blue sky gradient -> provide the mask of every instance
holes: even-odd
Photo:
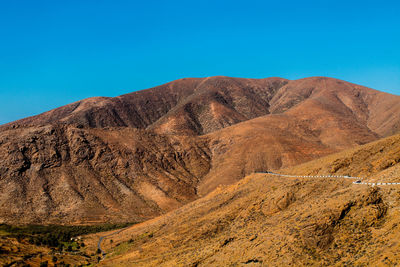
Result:
[[[237,77],[260,78],[276,76],[292,79],[314,76],[326,76],[342,79],[394,94],[400,94],[400,1],[354,1],[350,0],[288,1],[223,0],[147,1],[98,0],[40,1],[0,0],[0,124],[40,113],[59,106],[92,96],[114,96],[151,87],[184,77],[202,77],[220,75]]]

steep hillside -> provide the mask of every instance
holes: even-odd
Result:
[[[252,174],[234,185],[221,187],[205,197],[195,201],[167,214],[147,222],[132,227],[117,235],[112,236],[113,243],[103,241],[103,248],[110,253],[100,264],[106,266],[206,266],[239,265],[260,266],[271,265],[275,266],[334,265],[352,265],[393,266],[400,260],[398,252],[400,245],[398,237],[400,233],[400,186],[373,187],[353,184],[350,179],[326,178],[288,178],[272,176],[267,174]],[[302,175],[307,174],[360,174],[369,175],[370,179],[400,182],[400,162],[398,158],[400,134],[351,150],[336,154],[281,171],[287,173]],[[93,249],[99,235],[94,235],[84,238]],[[347,162],[342,167],[336,168],[338,162]],[[364,166],[374,166],[368,171],[364,170]]]

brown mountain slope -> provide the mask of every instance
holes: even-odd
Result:
[[[212,162],[212,166],[208,174],[203,177],[198,187],[198,192],[203,196],[222,184],[232,184],[255,170],[279,169],[299,164],[350,147],[370,142],[378,138],[368,128],[357,123],[345,116],[341,116],[316,106],[309,105],[309,111],[306,115],[302,113],[296,114],[287,112],[281,115],[270,115],[258,118],[232,126],[208,135],[210,139],[210,147]]]
[[[127,127],[102,129],[96,128],[86,128],[63,125],[53,125],[37,127],[23,127],[0,131],[0,154],[5,156],[0,159],[0,189],[3,193],[0,199],[0,218],[5,222],[25,222],[82,223],[112,221],[141,221],[171,210],[210,192],[221,184],[232,184],[255,170],[276,169],[291,166],[355,145],[374,140],[378,137],[365,126],[347,116],[343,116],[321,106],[315,105],[310,99],[308,105],[310,113],[305,113],[299,106],[284,114],[272,114],[237,124],[201,137],[179,136],[157,134],[150,130],[140,130]]]
[[[117,235],[112,236],[114,243],[103,241],[103,248],[110,253],[100,265],[111,266],[246,266],[284,266],[327,265],[392,266],[399,262],[400,237],[400,186],[372,187],[365,185],[354,185],[351,180],[334,178],[288,178],[272,176],[267,174],[253,174],[233,185],[219,188],[205,197],[195,201],[165,215],[144,223],[132,227]],[[297,167],[281,171],[292,174],[323,174],[334,173],[355,175],[359,174],[370,175],[371,179],[400,182],[400,162],[398,158],[400,143],[400,134],[344,152],[306,163]],[[99,235],[85,237],[94,250]],[[340,168],[333,167],[340,162],[347,162]],[[366,171],[365,166],[372,166]]]
[[[114,98],[92,98],[4,126],[0,130],[0,222],[41,223],[45,222],[62,223],[85,223],[111,221],[141,221],[169,211],[210,192],[222,184],[227,185],[236,182],[255,170],[278,169],[296,165],[343,149],[376,140],[380,136],[397,129],[398,113],[381,113],[387,121],[381,122],[378,115],[386,104],[391,103],[390,111],[395,112],[399,106],[398,97],[379,92],[338,80],[326,78],[310,78],[292,81],[276,78],[255,80],[220,77],[212,77],[204,79],[183,79],[158,87]],[[200,137],[192,134],[209,133]]]
[[[399,114],[400,110],[400,97],[381,92],[340,80],[329,78],[317,77],[291,81],[286,85],[281,88],[271,101],[271,113],[279,113],[283,111],[298,112],[302,109],[303,113],[308,113],[308,106],[310,102],[317,106],[333,111],[337,114],[351,118],[363,125],[367,125],[370,130],[382,136],[386,136],[394,133],[398,131],[400,126]],[[290,108],[294,107],[295,111]]]
[[[68,124],[79,124],[83,126],[96,127],[128,126],[136,128],[144,128],[151,124],[165,114],[182,99],[186,98],[193,93],[194,89],[202,79],[183,79],[151,89],[137,92],[113,98],[105,97],[96,97],[83,100],[49,111],[39,115],[23,119],[6,125],[6,127],[24,125],[45,125],[50,123],[61,122]]]
[[[161,127],[163,132],[184,134],[200,134],[210,132],[241,121],[268,114],[268,102],[276,91],[288,81],[278,78],[256,79],[245,79],[222,77],[211,77],[213,78],[183,79],[153,88],[113,98],[98,97],[84,100],[32,117],[21,120],[7,125],[9,127],[15,125],[44,125],[56,122],[62,122],[68,124],[78,124],[88,127],[114,127],[155,128]]]
[[[3,222],[14,223],[40,223],[44,222],[63,223],[89,223],[109,221],[142,221],[178,207],[211,191],[221,184],[232,184],[252,171],[291,166],[334,152],[342,147],[322,143],[319,136],[310,135],[310,125],[298,123],[294,118],[285,115],[273,115],[248,121],[202,137],[162,135],[151,131],[128,128],[97,129],[55,125],[12,129],[0,132],[0,192],[0,217]],[[337,135],[350,145],[376,139],[369,131],[362,129],[361,134],[351,135],[346,132]]]
[[[84,100],[32,117],[8,124],[1,128],[25,125],[45,125],[51,123],[79,124],[83,126],[99,128],[104,127],[120,127],[149,128],[161,133],[186,134],[205,134],[247,120],[272,113],[277,114],[289,111],[300,106],[305,111],[310,102],[335,111],[338,115],[350,117],[362,124],[367,126],[372,131],[382,136],[393,134],[400,129],[400,97],[380,92],[364,87],[336,79],[318,77],[289,81],[281,78],[249,79],[222,77],[180,79],[154,88],[112,98],[98,97]]]
[[[210,161],[207,146],[200,141],[195,142],[189,137],[162,136],[146,131],[128,128],[116,130],[88,129],[81,129],[70,126],[44,126],[42,127],[22,128],[0,132],[0,192],[0,217],[2,222],[15,223],[71,223],[88,222],[97,223],[107,221],[141,221],[177,207],[196,198],[196,186],[200,178],[208,172]]]

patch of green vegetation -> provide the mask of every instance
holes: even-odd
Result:
[[[79,236],[99,232],[103,232],[126,227],[131,225],[134,223],[121,223],[119,224],[108,224],[98,225],[76,226],[50,225],[32,225],[16,226],[4,224],[0,224],[0,235],[12,237],[19,239],[19,240],[26,239],[32,244],[39,245],[44,245],[50,247],[58,248],[59,250],[63,250],[63,249],[72,251],[84,246],[81,241],[75,242],[72,238]]]

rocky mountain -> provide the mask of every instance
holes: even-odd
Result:
[[[201,79],[183,79],[157,87],[113,98],[90,98],[36,116],[0,126],[0,221],[10,223],[90,223],[132,221],[142,221],[175,209],[211,192],[219,186],[232,184],[256,170],[279,169],[296,165],[337,151],[367,143],[397,132],[400,124],[400,97],[380,92],[336,79],[318,77],[291,81],[278,78],[256,79],[245,79],[222,77],[213,77]]]

